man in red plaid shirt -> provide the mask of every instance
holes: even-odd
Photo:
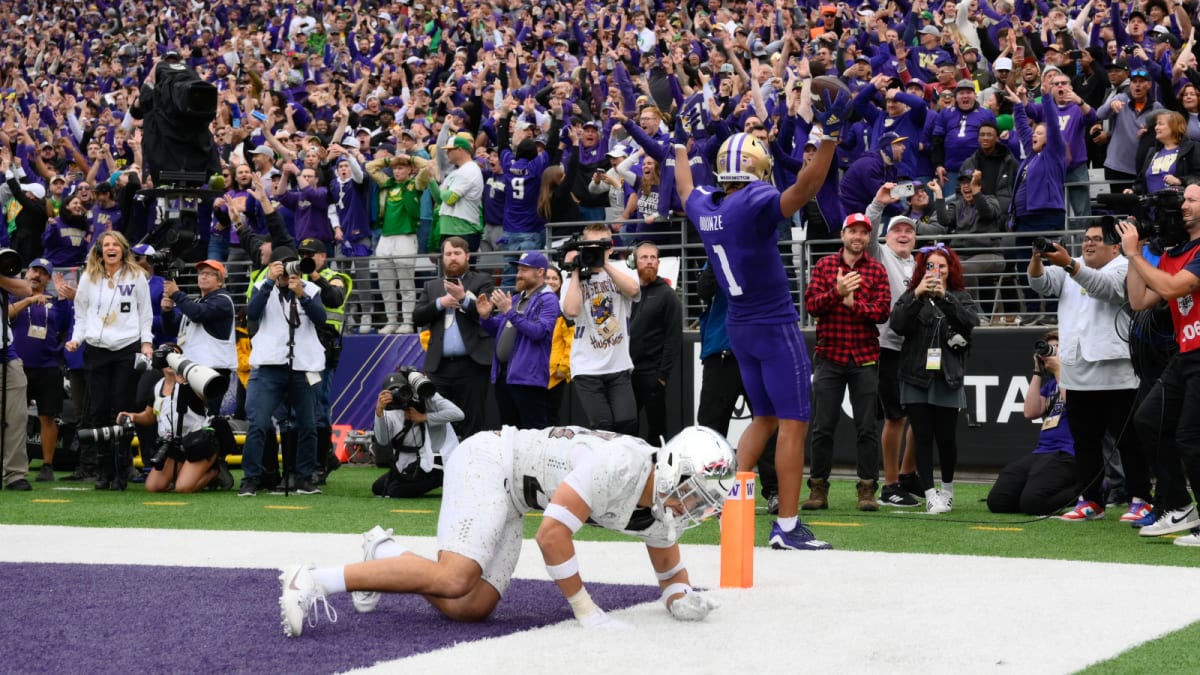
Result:
[[[816,264],[805,292],[806,311],[817,320],[812,389],[813,403],[810,485],[810,498],[801,505],[806,510],[828,508],[829,478],[832,468],[834,434],[841,415],[841,402],[848,386],[857,434],[858,509],[865,511],[878,510],[875,495],[878,473],[878,431],[875,410],[878,385],[878,360],[880,352],[877,324],[885,322],[890,314],[891,292],[886,268],[866,252],[873,229],[867,217],[859,212],[846,217],[841,230],[842,247],[837,254],[826,256]]]

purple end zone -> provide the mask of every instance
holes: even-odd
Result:
[[[418,596],[385,595],[374,613],[356,614],[348,593],[333,597],[330,604],[337,610],[338,623],[320,622],[295,640],[283,637],[278,606],[278,572],[267,570],[111,565],[0,563],[0,579],[8,592],[4,633],[4,670],[23,673],[248,672],[332,673],[453,646],[457,643],[501,636],[572,619],[571,611],[552,581],[514,580],[491,619],[477,624],[455,623],[444,618]],[[592,583],[587,587],[598,605],[610,610],[658,600],[658,587]]]

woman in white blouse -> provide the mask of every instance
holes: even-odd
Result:
[[[68,351],[74,351],[85,345],[84,361],[87,378],[87,403],[82,426],[92,429],[112,425],[118,412],[133,409],[138,377],[135,367],[135,357],[139,352],[148,359],[152,356],[152,308],[148,282],[144,271],[136,264],[128,242],[120,232],[108,231],[101,234],[88,255],[85,269],[80,277],[74,304],[75,323],[71,339],[65,346]],[[98,441],[99,474],[95,489],[124,489],[126,473],[130,464],[129,438],[118,441]]]

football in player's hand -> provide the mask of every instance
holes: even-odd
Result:
[[[818,76],[811,81],[811,92],[812,104],[815,110],[824,112],[828,104],[837,99],[840,92],[846,92],[848,98],[852,95],[849,88],[841,79],[831,76]]]

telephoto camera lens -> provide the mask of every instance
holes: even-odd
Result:
[[[1055,355],[1057,350],[1055,346],[1044,340],[1038,340],[1035,344],[1034,351],[1035,355],[1045,358],[1046,357]]]

